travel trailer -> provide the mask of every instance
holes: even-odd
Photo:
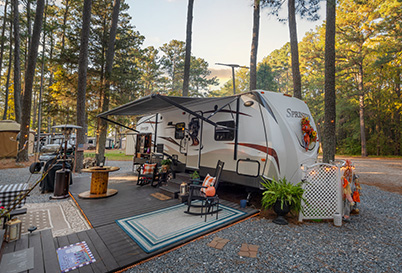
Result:
[[[312,164],[316,162],[319,146],[318,139],[306,144],[302,128],[302,118],[307,117],[313,130],[317,130],[307,105],[299,99],[280,93],[258,90],[252,92],[226,97],[204,98],[172,97],[155,94],[139,99],[98,115],[102,118],[115,123],[107,116],[120,115],[126,115],[143,116],[137,124],[137,156],[145,155],[154,152],[163,152],[164,155],[177,157],[187,170],[198,170],[202,176],[212,172],[216,166],[218,159],[225,162],[225,166],[221,180],[254,188],[261,188],[261,181],[260,176],[270,179],[284,177],[293,183],[298,183],[302,178],[301,165],[306,164]]]

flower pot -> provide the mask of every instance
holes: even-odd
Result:
[[[272,221],[275,223],[281,225],[287,225],[288,223],[286,219],[284,217],[286,214],[290,212],[290,207],[289,203],[285,201],[282,206],[281,201],[279,198],[274,205],[273,208],[274,212],[276,213],[278,217]]]

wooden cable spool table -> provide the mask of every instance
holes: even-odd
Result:
[[[115,189],[108,189],[108,180],[110,171],[111,172],[117,171],[121,168],[117,167],[106,166],[102,167],[93,167],[86,169],[80,170],[83,172],[87,172],[91,173],[91,182],[90,191],[83,192],[78,195],[81,198],[89,199],[96,198],[102,198],[109,197],[115,195],[118,191]]]

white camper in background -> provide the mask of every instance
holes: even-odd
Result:
[[[307,105],[301,100],[279,93],[257,90],[252,92],[227,97],[209,98],[170,97],[156,94],[131,102],[99,115],[106,120],[108,115],[148,115],[141,119],[137,128],[140,135],[144,136],[144,143],[152,139],[152,146],[148,143],[149,149],[143,147],[142,153],[155,152],[158,143],[160,150],[163,144],[163,153],[170,156],[177,155],[179,161],[185,164],[187,170],[199,170],[202,176],[214,171],[218,159],[226,162],[221,180],[254,188],[261,188],[260,181],[260,176],[270,179],[284,177],[294,183],[299,183],[302,177],[301,165],[316,163],[319,146],[318,139],[307,147],[303,137],[301,123],[302,117],[308,117],[312,128],[316,130],[315,124]]]

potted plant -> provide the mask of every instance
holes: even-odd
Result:
[[[202,183],[201,179],[200,181],[200,176],[198,172],[195,170],[194,172],[190,174],[190,182],[193,184],[198,185]]]
[[[266,209],[269,208],[273,208],[275,212],[278,216],[273,222],[277,224],[284,225],[289,224],[284,217],[290,210],[297,212],[301,210],[302,208],[301,204],[302,200],[306,202],[305,198],[303,197],[304,189],[301,187],[304,182],[302,181],[295,185],[289,182],[284,178],[278,180],[274,179],[271,181],[262,177],[263,182],[261,183],[266,190],[263,192],[262,203],[262,208]]]
[[[200,179],[200,176],[197,171],[195,171],[190,175],[190,179],[194,180],[199,179]]]
[[[170,166],[172,163],[172,161],[171,160],[167,158],[167,159],[162,160],[161,163],[162,166],[161,167],[162,172],[167,172],[169,170]]]

